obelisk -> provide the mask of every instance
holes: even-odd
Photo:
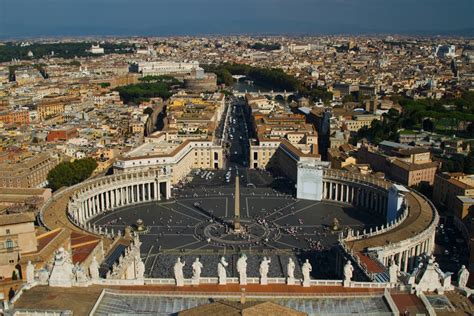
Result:
[[[234,199],[235,197],[234,206],[234,232],[238,232],[237,233],[241,231],[240,218],[240,184],[239,180],[240,180],[239,176],[237,175],[235,179],[235,190]]]

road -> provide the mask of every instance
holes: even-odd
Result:
[[[238,99],[234,98],[231,101],[231,106],[229,109],[229,123],[227,127],[226,139],[224,140],[230,145],[229,152],[229,160],[228,167],[231,168],[231,178],[234,179],[236,175],[241,175],[241,181],[244,185],[248,183],[248,168],[250,147],[249,144],[249,139],[247,123],[243,114],[243,103],[238,101]]]

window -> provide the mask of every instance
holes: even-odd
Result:
[[[6,242],[6,248],[13,248],[14,246],[13,241],[10,239],[9,238]]]
[[[6,234],[10,234],[10,229],[6,229]]]

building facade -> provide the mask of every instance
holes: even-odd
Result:
[[[50,170],[55,167],[58,163],[57,159],[54,158],[47,154],[42,153],[21,159],[15,162],[11,161],[5,161],[0,164],[0,187],[13,188],[27,188],[44,187],[47,183],[47,176]]]
[[[0,279],[13,278],[13,273],[17,273],[16,277],[20,277],[17,272],[13,272],[18,269],[18,265],[22,254],[37,251],[37,244],[34,225],[35,217],[34,213],[21,213],[19,214],[2,215],[0,218]]]

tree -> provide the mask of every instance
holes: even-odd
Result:
[[[54,191],[64,186],[70,186],[81,182],[88,178],[97,167],[97,162],[92,158],[85,158],[83,159],[79,159],[72,162],[62,162],[48,172],[47,178],[50,188]]]
[[[471,150],[468,155],[464,158],[464,173],[469,174],[474,174],[474,150]]]
[[[121,98],[125,103],[133,103],[137,104],[143,101],[149,100],[151,98],[160,97],[164,99],[169,98],[172,94],[170,91],[172,86],[174,86],[176,82],[172,80],[169,81],[153,78],[141,83],[124,86],[116,88],[115,91],[118,91]]]
[[[422,124],[423,130],[431,132],[433,132],[434,128],[434,123],[429,119],[425,119]]]

